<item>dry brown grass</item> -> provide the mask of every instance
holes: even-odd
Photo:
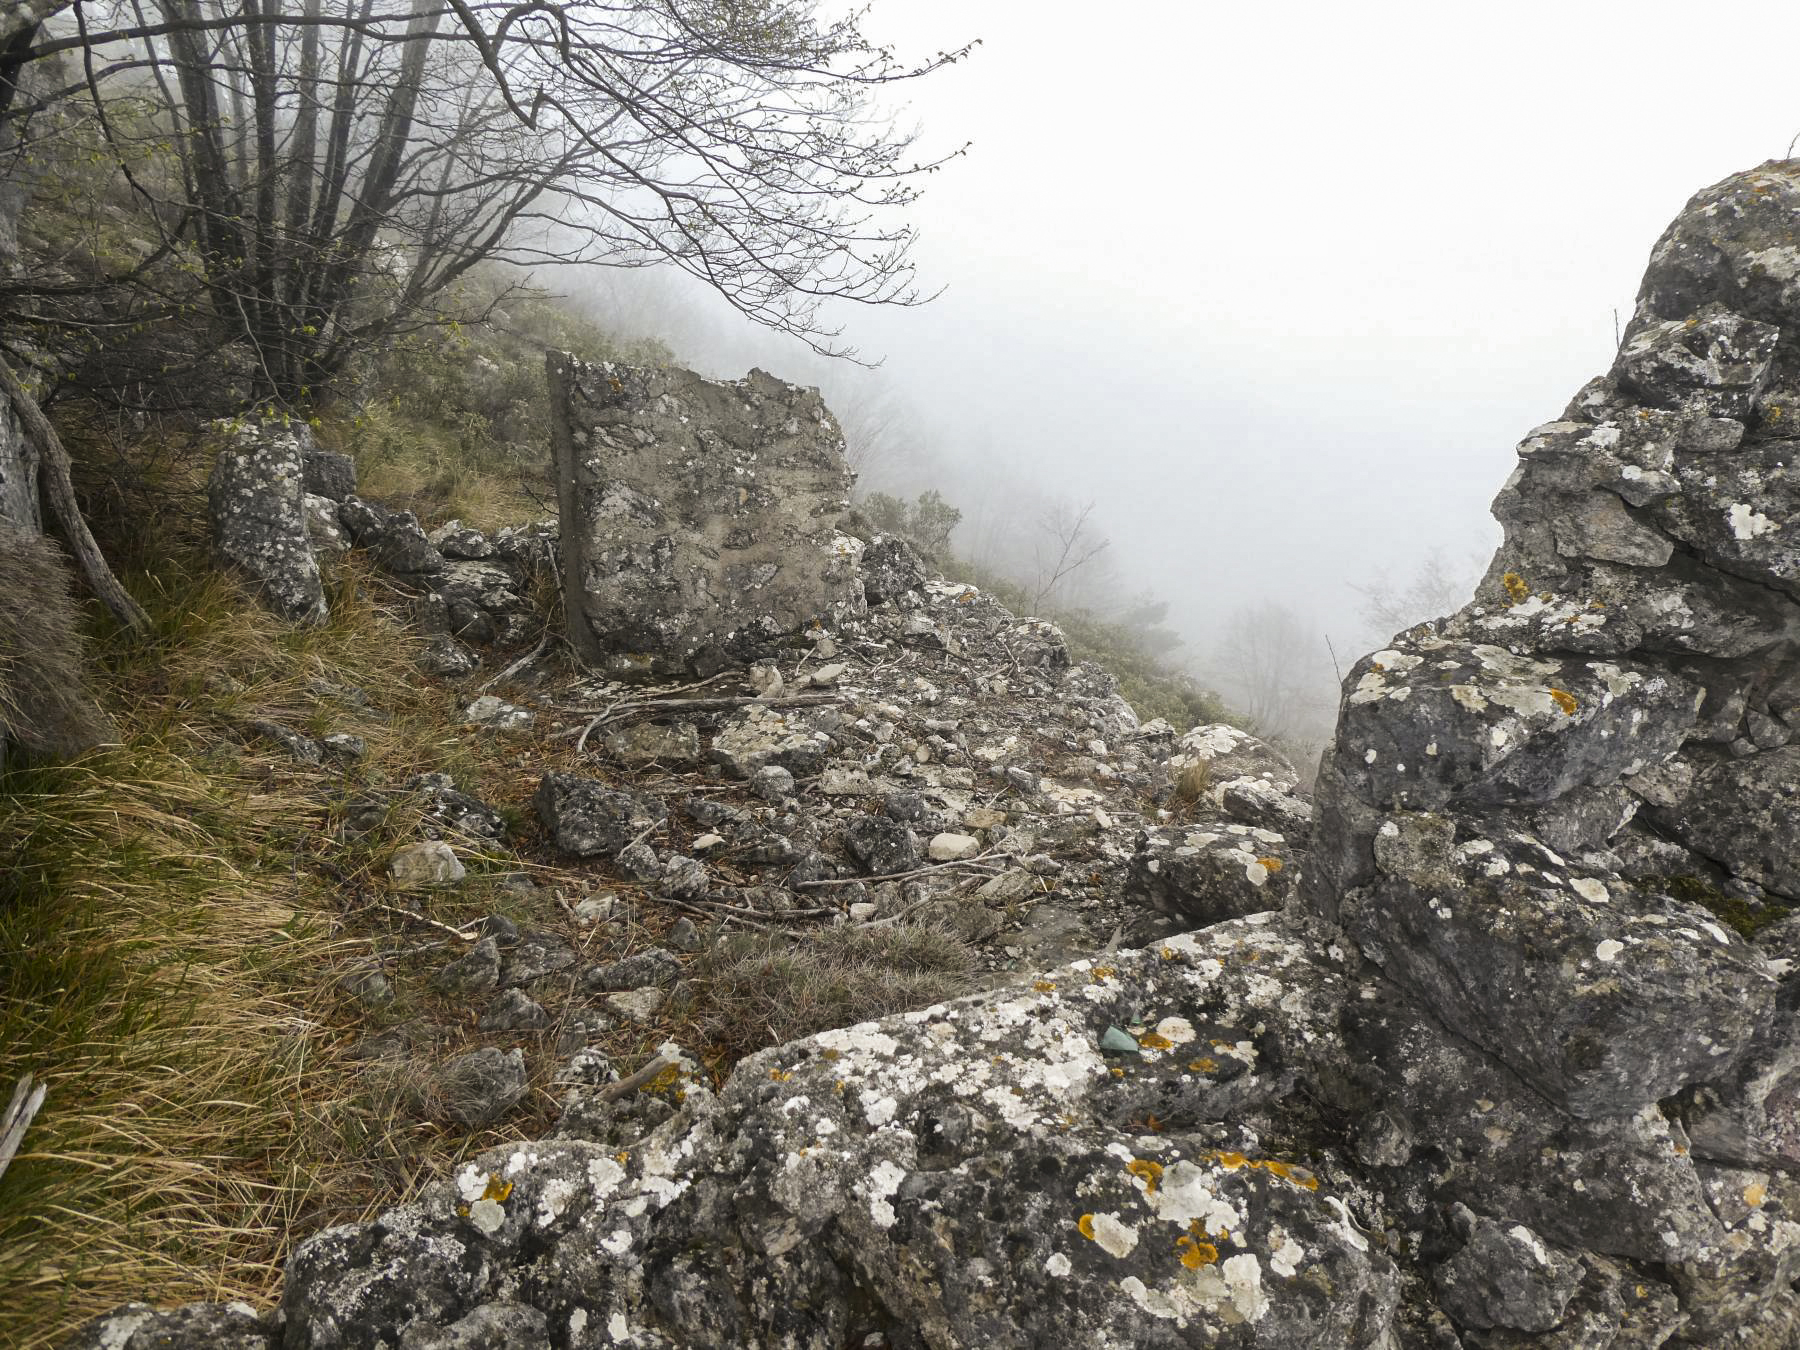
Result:
[[[387,830],[356,851],[332,839],[333,816],[346,792],[441,767],[480,792],[483,766],[454,728],[452,697],[414,674],[412,639],[389,621],[373,583],[356,570],[342,574],[331,626],[293,631],[264,613],[227,579],[171,569],[140,593],[158,622],[148,643],[103,651],[108,697],[125,743],[69,762],[0,777],[0,1087],[29,1071],[48,1085],[48,1099],[0,1187],[0,1344],[25,1350],[53,1345],[83,1319],[129,1298],[267,1300],[292,1242],[328,1223],[353,1221],[402,1198],[428,1170],[477,1142],[418,1122],[345,1056],[351,1019],[335,979],[376,941],[359,902],[382,889]],[[307,731],[350,729],[369,742],[368,758],[348,773],[304,769],[243,735],[245,718],[276,717]],[[381,716],[333,705],[327,718],[308,679],[362,688]],[[406,832],[415,820],[403,798],[391,828]]]
[[[974,986],[974,952],[960,937],[944,929],[920,923],[875,928],[825,927],[806,942],[776,934],[753,934],[729,938],[708,952],[695,971],[703,984],[699,1023],[709,1042],[733,1061],[766,1046],[936,1003],[970,991]]]

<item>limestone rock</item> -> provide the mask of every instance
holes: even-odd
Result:
[[[867,603],[872,606],[896,601],[923,586],[929,574],[925,562],[905,540],[893,535],[875,535],[862,554],[862,585]]]
[[[128,1303],[83,1325],[63,1346],[61,1350],[277,1350],[280,1340],[278,1332],[266,1324],[250,1306],[241,1302],[226,1304],[193,1304],[163,1312],[142,1303]]]
[[[213,551],[221,560],[255,579],[269,608],[286,619],[304,623],[324,623],[329,611],[307,527],[303,485],[303,457],[311,447],[311,436],[304,424],[280,425],[270,421],[256,426],[236,425],[226,428],[208,483],[208,511]]]
[[[697,728],[690,722],[678,722],[671,724],[639,723],[608,733],[604,742],[607,754],[631,768],[642,768],[655,764],[674,769],[691,768],[700,762],[700,740]]]
[[[730,384],[710,381],[685,370],[585,364],[553,352],[549,366],[571,636],[585,658],[620,673],[711,674],[769,653],[777,640],[819,620],[860,613],[866,604],[855,561],[862,545],[839,532],[851,485],[840,430],[814,391],[783,383],[759,371]]]
[[[307,444],[303,450],[303,479],[305,492],[338,504],[355,496],[357,475],[354,461],[347,455],[322,449],[313,444]]]
[[[403,846],[395,852],[390,862],[390,871],[397,883],[407,887],[425,887],[455,884],[464,878],[466,871],[451,847],[441,840]]]
[[[479,667],[480,658],[448,632],[437,634],[428,642],[418,664],[428,673],[452,678],[469,673]]]
[[[393,512],[382,506],[352,496],[341,504],[339,515],[357,545],[368,550],[376,563],[384,570],[405,577],[443,572],[446,560],[429,541],[412,512]]]
[[[818,772],[833,743],[831,737],[801,716],[790,716],[759,704],[750,706],[726,723],[715,736],[711,757],[735,778],[751,778],[767,767],[780,767],[794,776],[810,776]]]
[[[533,799],[540,818],[562,851],[580,857],[599,855],[614,856],[666,816],[666,809],[656,800],[614,790],[602,783],[568,774],[552,773],[544,776]]]

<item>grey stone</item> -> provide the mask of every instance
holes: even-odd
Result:
[[[970,858],[980,852],[980,842],[972,836],[946,832],[934,835],[928,844],[928,854],[932,861],[955,861]]]
[[[455,884],[465,877],[466,871],[452,848],[442,841],[431,841],[403,846],[396,850],[390,861],[390,872],[397,883],[405,887],[429,887]]]
[[[349,536],[340,523],[338,513],[338,503],[328,498],[307,492],[302,499],[306,533],[316,558],[319,554],[334,557],[348,552],[351,547]]]
[[[430,542],[412,512],[392,512],[381,506],[352,496],[340,505],[339,517],[358,546],[367,549],[376,564],[386,571],[405,577],[443,573],[447,561]]]
[[[553,1343],[545,1314],[530,1305],[515,1303],[494,1303],[483,1305],[446,1327],[440,1328],[415,1323],[402,1332],[397,1350],[521,1350],[525,1347],[549,1346]]]
[[[507,989],[496,998],[483,1013],[477,1023],[478,1029],[485,1032],[544,1029],[549,1023],[549,1016],[543,1007],[518,989]]]
[[[697,728],[692,723],[678,722],[673,724],[639,723],[608,733],[604,743],[608,755],[629,767],[640,769],[653,765],[679,769],[694,767],[700,762],[700,740]]]
[[[530,710],[507,703],[491,695],[483,695],[470,703],[463,711],[463,719],[465,723],[495,730],[509,731],[526,729],[532,725],[535,717]]]
[[[320,745],[326,754],[341,761],[353,761],[363,758],[367,752],[367,744],[364,738],[346,733],[331,733],[322,738]]]
[[[314,444],[306,444],[303,449],[303,479],[305,491],[339,504],[356,494],[356,470],[354,461],[347,455],[321,449]]]
[[[440,968],[431,978],[432,987],[441,992],[456,994],[475,994],[494,988],[498,981],[500,965],[500,955],[497,942],[491,936],[479,940],[463,955]]]
[[[893,535],[875,535],[862,554],[862,584],[867,603],[872,606],[894,602],[923,586],[929,575],[925,562],[905,540]]]
[[[646,986],[671,984],[681,976],[681,966],[678,958],[664,948],[652,948],[606,965],[591,967],[582,974],[582,986],[592,991],[632,990]]]
[[[329,614],[322,581],[307,530],[304,503],[302,457],[311,444],[310,433],[301,422],[285,426],[269,421],[258,425],[238,424],[226,426],[208,483],[208,512],[213,552],[223,562],[242,571],[258,584],[262,598],[275,613],[293,622],[322,624]]]
[[[671,927],[665,939],[674,950],[692,953],[700,950],[703,944],[701,935],[692,920],[684,916],[676,921]]]
[[[448,1118],[471,1128],[480,1128],[498,1121],[524,1098],[529,1088],[522,1050],[506,1052],[490,1047],[484,1047],[452,1059],[437,1070],[433,1085],[435,1098]]]
[[[769,764],[755,771],[751,776],[750,786],[757,795],[774,804],[779,804],[793,797],[797,790],[793,774],[786,768],[779,765]]]
[[[1433,1275],[1442,1307],[1461,1325],[1478,1329],[1501,1327],[1530,1332],[1547,1332],[1558,1326],[1583,1277],[1580,1262],[1549,1246],[1526,1226],[1476,1215],[1459,1204],[1454,1219],[1463,1234],[1463,1247]]]
[[[435,635],[428,641],[419,661],[419,666],[428,673],[450,678],[466,674],[478,668],[481,661],[476,654],[450,634],[446,632]]]
[[[428,534],[429,541],[447,558],[462,560],[484,560],[496,554],[493,542],[479,530],[465,526],[458,520],[452,520]]]
[[[568,774],[552,773],[543,776],[533,800],[540,818],[563,852],[583,857],[599,855],[614,856],[668,815],[665,807],[653,799],[614,790],[606,784]]]
[[[239,1302],[227,1304],[194,1304],[163,1311],[142,1303],[129,1303],[82,1325],[70,1338],[60,1343],[62,1350],[279,1350],[280,1336],[247,1304]]]
[[[699,860],[682,854],[670,854],[663,862],[660,881],[662,892],[677,899],[692,900],[703,897],[709,889],[710,879],[707,869]]]
[[[883,817],[860,815],[852,818],[844,829],[845,846],[869,874],[882,875],[911,871],[919,867],[923,860],[918,837],[906,824]]]
[[[715,735],[710,756],[735,778],[753,778],[763,769],[773,766],[787,770],[794,777],[816,774],[833,747],[833,739],[802,716],[794,716],[756,704],[730,719]]]
[[[525,984],[569,968],[576,963],[575,951],[566,940],[553,932],[531,929],[519,933],[513,946],[505,952],[500,977],[501,984],[507,986]]]
[[[663,990],[655,987],[647,987],[638,989],[608,994],[603,1001],[607,1010],[631,1023],[645,1025],[652,1023],[667,997]]]
[[[585,659],[620,673],[712,674],[771,653],[777,640],[821,619],[835,623],[866,608],[856,564],[863,545],[839,531],[852,487],[840,430],[815,391],[790,385],[758,371],[734,383],[711,382],[685,370],[587,364],[554,352],[549,361],[552,419],[571,637]]]

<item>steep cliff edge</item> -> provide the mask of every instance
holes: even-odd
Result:
[[[1102,676],[1059,662],[1054,635],[867,548],[860,559],[867,612],[812,632],[805,660],[728,672],[754,688],[705,738],[732,776],[769,792],[773,817],[700,807],[718,843],[765,848],[789,890],[867,877],[872,916],[977,903],[929,864],[1030,836],[981,901],[1056,889],[1079,921],[1083,897],[1038,878],[1086,867],[1108,907],[1164,905],[1132,951],[1100,950],[986,992],[762,1050],[716,1086],[677,1044],[638,1083],[603,1073],[574,1091],[554,1136],[487,1152],[381,1219],[318,1234],[291,1258],[281,1310],[128,1308],[90,1326],[77,1344],[114,1347],[855,1346],[1633,1347],[1798,1345],[1800,974],[1799,882],[1800,534],[1788,430],[1800,381],[1800,167],[1777,163],[1699,194],[1658,244],[1615,368],[1520,445],[1520,466],[1495,505],[1507,536],[1471,606],[1396,637],[1350,672],[1313,812],[1275,761],[1225,729],[1197,731],[1181,746],[1117,708]],[[710,895],[707,865],[656,832],[668,806],[547,774],[539,805],[563,850],[608,855],[672,898]],[[1187,822],[1124,818],[1117,781],[1166,782],[1196,757],[1216,765]],[[849,702],[825,714],[771,684],[800,673]],[[774,821],[834,817],[828,847]],[[770,920],[780,886],[733,901]],[[1004,825],[974,794],[1012,794]],[[1031,732],[1093,730],[1086,747]]]

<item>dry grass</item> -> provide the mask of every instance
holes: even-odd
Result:
[[[1196,804],[1208,793],[1212,782],[1211,761],[1206,759],[1193,759],[1186,763],[1179,772],[1174,787],[1174,795],[1179,802],[1191,806]]]
[[[749,935],[727,939],[707,954],[694,972],[702,982],[701,1026],[708,1039],[733,1061],[763,1047],[929,1005],[970,991],[974,986],[972,949],[954,933],[929,925],[908,924],[879,928],[826,927],[801,944],[779,935]]]
[[[25,1350],[54,1344],[86,1317],[148,1292],[161,1302],[228,1297],[267,1300],[292,1241],[328,1223],[353,1221],[402,1198],[439,1159],[472,1143],[404,1116],[391,1095],[372,1090],[344,1053],[348,1015],[335,976],[369,951],[368,924],[349,918],[360,897],[378,889],[388,831],[356,852],[334,840],[331,827],[345,791],[430,769],[448,769],[480,792],[482,767],[454,731],[449,695],[413,674],[412,640],[389,623],[363,574],[344,573],[330,627],[292,631],[257,609],[228,579],[171,569],[139,591],[158,624],[148,643],[102,650],[106,692],[124,743],[69,762],[0,776],[0,1088],[29,1071],[48,1084],[48,1100],[0,1187],[0,1344]],[[368,740],[369,756],[349,776],[287,763],[278,748],[244,741],[241,722],[252,715],[287,720],[302,730],[348,729]],[[309,678],[362,688],[381,717],[344,706],[324,715]],[[392,829],[411,828],[403,800]]]

